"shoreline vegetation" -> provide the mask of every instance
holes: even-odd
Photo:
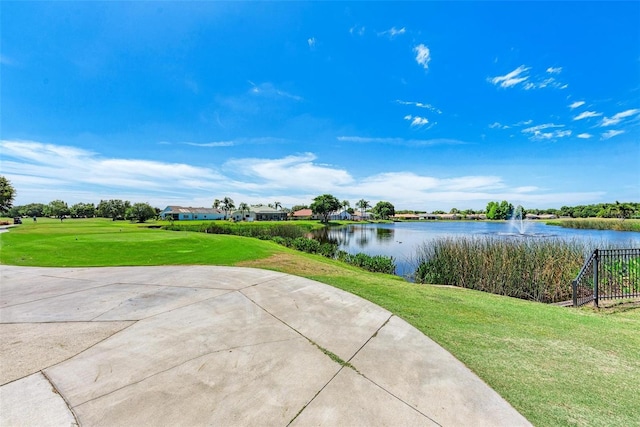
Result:
[[[141,224],[92,218],[67,220],[39,219],[37,223],[26,222],[6,233],[0,233],[0,260],[1,264],[61,267],[70,266],[169,265],[222,265],[270,269],[316,280],[352,293],[381,306],[405,320],[449,351],[503,397],[535,425],[627,426],[636,423],[640,416],[636,390],[628,384],[640,384],[640,304],[625,304],[597,310],[589,307],[574,309],[543,304],[458,287],[422,285],[407,282],[397,276],[369,272],[329,258],[297,251],[270,241],[229,235],[162,230],[160,221]]]

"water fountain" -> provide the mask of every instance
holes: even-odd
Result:
[[[524,218],[525,214],[523,214],[523,210],[522,206],[518,205],[513,212],[511,217],[508,222],[511,228],[516,231],[520,235],[525,235],[529,224]]]

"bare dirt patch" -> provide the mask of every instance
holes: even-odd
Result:
[[[300,275],[335,275],[344,274],[344,270],[335,266],[294,254],[284,253],[278,253],[264,259],[245,261],[235,264],[238,266],[270,269],[286,273]]]

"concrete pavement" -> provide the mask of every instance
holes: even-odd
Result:
[[[109,426],[296,425],[384,425],[503,426],[530,425],[528,421],[454,357],[410,325],[380,307],[351,294],[311,280],[275,272],[248,268],[187,266],[90,268],[36,268],[0,266],[0,426],[34,426],[55,425]]]

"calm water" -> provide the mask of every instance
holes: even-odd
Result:
[[[469,222],[443,221],[441,222],[410,222],[383,224],[356,224],[340,227],[332,227],[322,230],[316,237],[322,240],[328,239],[339,244],[340,249],[353,254],[361,252],[371,255],[380,255],[393,256],[397,265],[397,274],[403,276],[412,273],[415,268],[415,255],[418,249],[424,242],[443,237],[492,235],[507,238],[527,238],[542,239],[555,238],[573,240],[577,239],[592,244],[594,248],[612,244],[621,245],[625,247],[640,247],[640,233],[603,230],[580,230],[547,225],[543,223],[524,221],[522,234],[515,226],[508,222]]]

